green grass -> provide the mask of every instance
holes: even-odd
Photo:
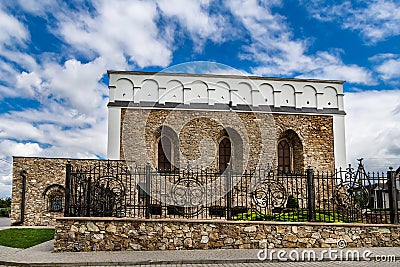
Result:
[[[15,228],[13,229],[6,229],[0,231],[0,245],[9,247],[18,248],[26,248],[48,241],[54,238],[55,229],[44,229],[22,228]]]
[[[288,211],[280,213],[274,213],[264,214],[257,211],[250,211],[246,213],[239,214],[236,218],[237,220],[250,221],[275,221],[298,222],[308,222],[308,210],[294,210],[292,211]],[[317,210],[316,213],[316,222],[331,222],[337,223],[350,222],[350,220],[345,216],[335,213],[329,211]]]

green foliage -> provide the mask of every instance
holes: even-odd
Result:
[[[15,228],[13,229],[6,229],[0,231],[0,245],[5,246],[17,248],[26,248],[48,241],[54,238],[55,229],[43,229],[21,228]]]
[[[286,207],[290,209],[298,209],[299,207],[298,199],[292,195],[289,195],[287,202],[287,203]]]
[[[264,214],[257,211],[249,211],[245,213],[238,214],[236,219],[238,220],[251,221],[274,221],[275,219],[275,215],[271,213],[272,214]]]
[[[9,208],[0,208],[0,217],[9,217],[9,216],[11,209]]]
[[[8,198],[0,199],[0,217],[9,217],[11,204],[11,199],[9,196]]]
[[[11,207],[11,198],[9,197],[7,198],[1,199],[0,197],[0,208],[7,208]]]
[[[308,222],[308,210],[296,210],[294,211],[285,211],[281,213],[272,213],[264,214],[257,211],[249,211],[246,213],[239,214],[236,219],[246,221],[274,221],[297,222]],[[330,211],[316,210],[316,222],[328,222],[337,223],[350,222],[350,220],[344,216]]]

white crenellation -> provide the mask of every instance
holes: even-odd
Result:
[[[237,105],[243,104],[257,107],[258,106],[267,105],[277,107],[292,107],[298,109],[304,108],[329,109],[336,109],[340,111],[344,110],[343,97],[343,82],[338,81],[288,79],[282,79],[238,76],[174,74],[159,73],[155,74],[135,72],[109,72],[110,102],[121,101],[131,101],[135,103],[148,102],[163,104],[170,102],[187,104],[198,103],[213,105],[217,103]]]

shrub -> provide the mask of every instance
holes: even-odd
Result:
[[[0,198],[0,208],[7,208],[11,207],[11,199],[12,198],[8,197],[3,199]]]
[[[274,221],[297,222],[308,222],[308,210],[296,210],[294,211],[288,211],[280,213],[275,213],[277,214],[272,213],[264,214],[258,211],[250,211],[246,213],[239,214],[236,218],[236,220],[251,221]],[[334,223],[347,222],[352,222],[348,218],[344,216],[334,212],[321,210],[316,210],[316,222],[330,222]]]
[[[0,217],[9,217],[10,212],[10,208],[0,208]]]
[[[256,211],[247,211],[249,212],[239,214],[237,215],[236,220],[253,221],[275,221],[276,219],[274,214],[264,214],[260,212]]]

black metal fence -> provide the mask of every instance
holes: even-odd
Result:
[[[335,173],[315,173],[311,168],[300,174],[285,174],[276,172],[269,168],[260,168],[242,173],[238,173],[228,167],[224,174],[214,170],[186,167],[188,168],[166,172],[154,170],[149,166],[131,166],[123,161],[100,161],[97,165],[87,167],[67,165],[65,201],[65,216],[105,216],[155,218],[187,218],[210,219],[245,220],[344,222],[367,223],[398,223],[399,184],[395,177],[395,173],[391,170],[386,173],[366,173],[361,162],[356,170],[350,167],[345,170],[339,170]]]

